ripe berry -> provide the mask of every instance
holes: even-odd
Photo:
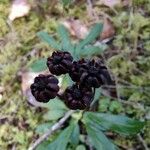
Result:
[[[80,78],[83,72],[87,70],[88,66],[87,65],[87,61],[83,59],[82,59],[78,61],[74,61],[72,67],[71,72],[70,70],[69,74],[71,78],[74,82],[79,82],[80,80]]]
[[[65,74],[69,72],[72,66],[72,64],[73,58],[69,52],[64,52],[56,51],[58,52],[53,52],[52,56],[47,59],[47,65],[49,69],[49,71],[53,74],[58,75]]]
[[[69,108],[74,110],[78,109],[82,110],[88,107],[89,107],[90,104],[93,98],[93,96],[94,96],[91,88],[81,87],[79,87],[79,86],[75,84],[75,85],[72,86],[67,88],[65,91],[63,95],[63,100],[64,98],[65,103],[68,107]]]
[[[107,83],[111,82],[111,78],[107,69],[102,63],[101,61],[89,60],[85,60],[83,59],[73,63],[73,65],[72,69],[70,73],[70,77],[71,77],[73,81],[78,82],[80,82],[80,85],[91,87],[98,88],[102,85]]]
[[[47,102],[51,99],[55,98],[57,94],[58,90],[59,92],[58,79],[52,75],[43,75],[41,74],[34,79],[34,83],[31,86],[31,92],[37,101],[45,103]]]

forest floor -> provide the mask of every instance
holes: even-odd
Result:
[[[36,130],[38,125],[44,122],[47,123],[47,120],[43,118],[43,117],[47,111],[45,108],[36,107],[30,104],[26,97],[26,93],[29,87],[28,80],[36,74],[29,71],[32,63],[38,59],[45,58],[51,54],[53,50],[46,44],[41,41],[37,36],[37,32],[43,30],[54,36],[58,25],[62,23],[71,26],[70,32],[72,32],[74,40],[82,39],[82,38],[90,27],[97,22],[105,22],[106,31],[98,40],[106,43],[108,47],[103,56],[105,57],[106,63],[115,77],[118,84],[117,88],[120,99],[118,100],[111,101],[113,98],[105,96],[101,96],[100,101],[99,111],[104,113],[108,111],[117,114],[126,114],[127,116],[141,120],[147,120],[147,124],[141,134],[137,136],[127,137],[116,135],[111,137],[118,146],[119,144],[122,150],[143,150],[150,147],[150,63],[150,0],[134,0],[130,2],[126,0],[114,7],[113,3],[102,3],[98,0],[77,1],[69,6],[66,6],[63,10],[63,5],[60,3],[47,2],[46,0],[39,3],[31,1],[31,10],[26,16],[16,19],[11,23],[8,22],[8,17],[12,3],[8,0],[1,0],[0,3],[0,150],[26,150],[33,141],[35,139],[39,136],[39,132]]]

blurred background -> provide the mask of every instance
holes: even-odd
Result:
[[[116,114],[126,114],[127,116],[141,120],[147,120],[147,124],[140,136],[128,137],[121,136],[111,133],[107,135],[124,150],[143,150],[150,147],[150,60],[150,0],[75,0],[71,1],[43,0],[0,0],[0,150],[26,150],[32,142],[42,134],[55,122],[64,115],[65,105],[62,111],[57,111],[56,104],[49,104],[51,107],[54,106],[55,110],[53,108],[49,109],[44,105],[39,103],[34,100],[30,93],[30,86],[35,76],[42,72],[46,72],[45,60],[54,50],[48,45],[40,40],[37,36],[37,32],[44,31],[55,37],[57,28],[59,24],[63,24],[68,30],[71,36],[72,41],[77,41],[82,39],[88,34],[89,30],[93,24],[99,22],[103,23],[103,31],[97,40],[95,44],[105,43],[106,47],[104,53],[99,57],[102,57],[114,77],[116,84],[115,88],[118,94],[114,96],[110,88],[102,90],[98,106],[98,112],[110,112]],[[65,78],[62,86],[66,86],[67,82]],[[60,77],[61,81],[64,77]]]

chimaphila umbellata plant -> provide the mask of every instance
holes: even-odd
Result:
[[[93,45],[93,41],[99,36],[102,30],[103,25],[98,23],[93,26],[90,32],[87,37],[78,43],[72,44],[69,37],[68,33],[65,27],[61,25],[57,28],[61,39],[61,43],[59,43],[51,36],[44,32],[39,32],[38,35],[40,37],[54,48],[55,50],[50,57],[48,57],[46,63],[50,73],[46,75],[42,74],[36,77],[33,84],[31,86],[31,91],[33,95],[37,101],[45,103],[53,101],[57,101],[59,106],[62,100],[69,109],[76,110],[71,113],[66,118],[66,114],[57,124],[56,120],[56,126],[63,123],[67,119],[69,120],[64,130],[62,130],[56,139],[52,142],[48,142],[44,147],[45,150],[65,150],[69,148],[75,149],[78,144],[84,141],[85,145],[88,147],[86,140],[81,141],[79,138],[80,132],[87,140],[89,144],[93,147],[98,150],[116,150],[119,148],[111,142],[105,135],[104,133],[108,131],[112,131],[121,134],[126,135],[130,135],[137,134],[144,127],[144,122],[139,121],[131,119],[123,115],[115,115],[107,113],[100,113],[92,109],[93,104],[99,99],[100,93],[100,89],[102,85],[112,85],[113,81],[111,77],[107,68],[100,58],[96,56],[102,53],[105,49],[106,45],[99,45],[97,46]],[[58,76],[62,76],[60,75],[65,75],[69,80],[67,87],[64,89],[60,90]],[[43,140],[39,140],[34,146],[35,148]],[[57,99],[61,100],[59,103]],[[51,133],[51,128],[49,133]],[[39,150],[42,146],[38,148]],[[52,127],[55,128],[55,125]]]

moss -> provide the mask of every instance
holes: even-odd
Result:
[[[46,57],[51,54],[52,50],[48,45],[40,41],[36,35],[37,32],[43,30],[53,35],[54,35],[59,22],[64,19],[70,17],[75,17],[87,22],[91,19],[87,14],[86,9],[86,4],[73,5],[63,11],[61,3],[56,6],[51,14],[47,5],[43,7],[45,13],[43,17],[39,16],[38,12],[32,10],[28,16],[17,19],[13,22],[13,27],[14,31],[12,32],[8,26],[6,21],[9,12],[10,2],[9,0],[3,0],[0,4],[0,86],[4,87],[4,92],[2,93],[0,116],[6,117],[6,119],[0,127],[0,149],[11,149],[15,144],[16,150],[26,150],[37,135],[34,132],[38,124],[44,122],[42,117],[43,113],[28,105],[27,100],[22,94],[20,82],[17,76],[18,71],[22,69],[22,67],[28,67],[30,63],[42,57]],[[117,78],[138,86],[145,86],[145,88],[149,86],[150,62],[150,45],[149,41],[150,25],[150,21],[149,17],[150,11],[150,4],[149,0],[133,0],[133,10],[121,8],[117,10],[119,14],[114,14],[109,8],[103,7],[100,8],[94,5],[93,7],[98,13],[99,9],[110,15],[116,30],[116,34],[112,43],[116,50],[119,51],[117,55],[112,56],[107,62],[112,71]],[[133,106],[126,105],[123,108],[119,102],[110,102],[110,99],[103,98],[100,102],[99,110],[102,112],[111,111],[114,113],[124,113],[130,116],[138,119],[144,116],[148,116],[147,111],[149,108],[142,110]],[[139,102],[143,105],[149,105],[149,100],[150,96],[148,90],[129,89],[124,87],[119,89],[119,93],[129,101]],[[135,137],[126,137],[115,136],[115,143],[122,145],[128,149],[133,148],[138,141]],[[144,140],[150,145],[150,124],[148,123],[145,127],[143,134]],[[35,48],[35,54],[31,54],[31,58],[26,58],[26,54],[30,53]],[[132,54],[134,48],[138,48],[135,55]],[[138,69],[144,73],[144,75],[134,70]]]

